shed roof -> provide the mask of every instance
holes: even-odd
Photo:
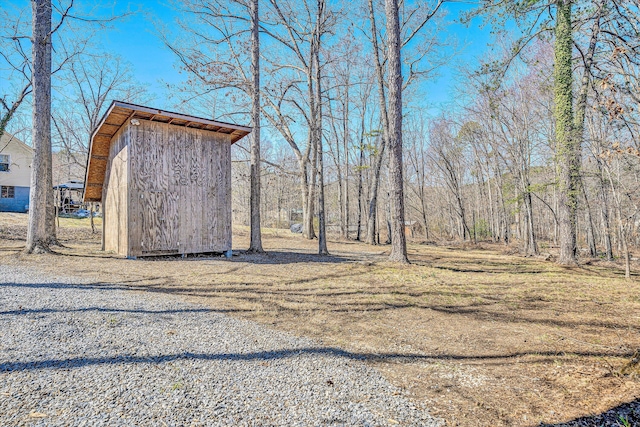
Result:
[[[201,129],[230,135],[232,144],[243,138],[251,132],[253,128],[178,113],[161,110],[120,101],[113,101],[91,136],[85,179],[84,201],[100,201],[102,197],[102,187],[105,176],[109,150],[112,138],[126,122],[135,119],[155,121],[177,126]]]

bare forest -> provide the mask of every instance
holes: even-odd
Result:
[[[403,116],[402,139],[405,227],[409,239],[425,242],[494,242],[508,245],[526,257],[539,255],[566,264],[593,258],[628,260],[638,243],[638,98],[638,10],[625,2],[584,1],[572,5],[568,86],[569,104],[558,105],[558,73],[555,5],[542,2],[515,10],[500,10],[497,21],[515,19],[520,25],[521,37],[504,31],[490,58],[457,68],[456,102],[439,112],[424,102],[424,85],[457,55],[454,46],[444,46],[440,32],[446,31],[446,14],[440,2],[401,6],[403,73]],[[321,47],[320,80],[315,80],[306,61],[313,43],[314,17],[308,13],[305,32],[298,27],[306,6],[273,2],[265,8],[266,21],[277,26],[264,28],[265,38],[288,56],[265,59],[262,113],[267,122],[262,169],[262,224],[283,229],[303,220],[305,237],[315,238],[318,224],[311,219],[323,212],[329,231],[345,239],[357,239],[373,245],[392,242],[394,168],[389,157],[389,52],[382,6],[372,2],[360,5],[358,22],[339,22],[343,10],[336,7],[332,32]],[[248,147],[235,150],[235,222],[248,225]],[[186,69],[207,70],[205,63],[236,76],[238,65],[213,61],[200,50],[181,58]],[[563,108],[568,111],[571,156],[566,156],[557,123]],[[322,140],[317,142],[310,131],[315,125],[313,99],[322,107]],[[466,17],[470,22],[502,7],[487,2]],[[230,80],[211,82],[194,72],[194,82],[228,88]],[[316,144],[322,145],[324,172],[319,176]],[[317,205],[318,182],[324,183],[324,206]],[[564,241],[569,243],[569,258],[562,259],[559,249]],[[319,98],[310,98],[315,83],[325,87]],[[563,236],[562,226],[565,216],[569,222],[567,235]],[[570,162],[569,185],[563,171]],[[291,56],[287,49],[300,50]]]
[[[261,251],[260,226],[287,228],[299,223],[306,239],[318,239],[320,253],[328,253],[326,234],[377,244],[391,244],[398,260],[406,261],[405,238],[426,242],[493,242],[507,244],[526,256],[542,255],[566,265],[597,257],[625,260],[629,276],[631,252],[638,244],[638,80],[638,8],[625,1],[537,1],[511,5],[486,0],[453,15],[446,0],[393,3],[370,0],[352,4],[325,1],[205,2],[194,0],[181,3],[173,25],[155,18],[154,29],[186,81],[166,85],[170,106],[211,117],[253,124],[253,137],[234,148],[234,221],[252,226],[251,250]],[[3,10],[2,65],[8,84],[3,88],[1,129],[23,135],[40,153],[39,141],[50,138],[35,128],[50,126],[58,176],[80,176],[85,165],[88,137],[111,99],[140,102],[158,97],[135,79],[130,65],[114,52],[102,52],[94,40],[137,13],[128,9],[117,15],[72,2],[52,5],[53,24],[45,20],[47,42],[54,45],[53,59],[39,66],[38,42],[35,8],[32,37],[28,12],[12,6]],[[454,23],[493,31],[490,50],[482,57],[456,61],[466,50],[448,30]],[[446,103],[430,104],[428,90],[441,73],[451,74],[458,82]],[[29,107],[35,111],[52,104],[50,124],[35,121],[30,133]],[[40,105],[38,88],[47,74],[54,81]],[[35,170],[52,168],[49,153]]]

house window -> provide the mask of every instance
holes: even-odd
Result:
[[[0,154],[0,172],[9,172],[10,160],[10,156],[7,154]]]
[[[15,187],[13,186],[0,186],[0,198],[15,198]]]

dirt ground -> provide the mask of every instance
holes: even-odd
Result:
[[[374,247],[355,242],[329,241],[330,257],[315,256],[316,244],[286,230],[266,230],[263,242],[268,255],[251,255],[240,253],[229,260],[218,257],[201,257],[128,260],[100,251],[100,236],[91,234],[87,220],[61,220],[59,235],[64,246],[54,255],[21,255],[25,234],[26,215],[0,213],[0,263],[36,267],[51,274],[88,278],[99,284],[120,283],[140,291],[168,293],[205,304],[214,309],[314,339],[329,349],[339,349],[346,357],[363,358],[376,367],[391,381],[452,426],[521,426],[556,425],[572,421],[576,425],[640,425],[640,376],[637,368],[624,369],[640,346],[640,275],[625,281],[620,264],[591,260],[576,268],[562,268],[549,261],[509,255],[503,246],[488,244],[463,247],[456,246],[409,244],[410,266],[398,266],[387,262],[388,246]],[[248,246],[247,229],[234,229],[234,247],[238,251]],[[595,416],[617,407],[606,424]]]

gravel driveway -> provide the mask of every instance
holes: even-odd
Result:
[[[36,425],[183,426],[280,426],[342,425],[373,426],[391,425],[434,426],[441,424],[422,408],[411,402],[364,362],[339,349],[323,347],[312,341],[269,329],[255,323],[236,319],[202,306],[182,302],[169,295],[131,291],[116,285],[80,283],[64,278],[47,278],[34,271],[0,265],[0,426]]]

